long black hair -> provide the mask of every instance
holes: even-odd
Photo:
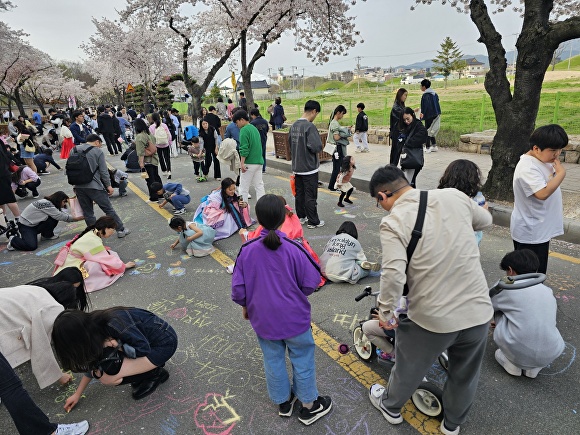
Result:
[[[405,107],[404,111],[401,113],[399,121],[398,127],[400,131],[405,131],[413,125],[417,120],[415,112],[411,107]],[[405,124],[403,116],[406,114],[412,116],[413,120],[410,125]]]
[[[145,132],[149,134],[149,132],[147,124],[142,118],[138,118],[133,121],[133,122],[136,134],[138,134],[142,132]]]
[[[347,112],[347,111],[344,105],[338,105],[334,110],[331,116],[330,115],[329,124],[332,121],[337,113],[341,113],[346,114]]]
[[[87,311],[90,305],[90,300],[85,290],[84,280],[81,271],[75,267],[68,267],[63,269],[58,273],[51,277],[40,278],[26,284],[41,287],[48,291],[54,299],[66,309],[75,309]],[[81,284],[77,287],[73,286],[76,282]]]
[[[351,163],[352,156],[348,155],[344,157],[342,162],[341,165],[340,172],[345,173],[346,173],[350,170],[351,166],[350,167]],[[357,168],[353,164],[352,168],[355,169]]]
[[[269,231],[263,242],[265,246],[272,250],[275,250],[282,244],[278,235],[275,231],[277,229],[284,223],[286,216],[286,209],[284,204],[277,195],[267,194],[260,198],[257,202],[255,210],[258,221],[263,228]]]
[[[358,232],[355,225],[352,221],[344,221],[339,228],[336,233],[336,235],[343,234],[347,234],[351,236],[356,239],[358,239]]]
[[[62,191],[57,191],[52,194],[53,195],[47,196],[46,195],[44,199],[45,199],[49,201],[59,210],[61,210],[63,201],[68,200],[69,198],[67,194]]]
[[[228,213],[232,213],[227,205],[229,200],[229,198],[225,191],[228,188],[232,185],[235,185],[235,181],[232,178],[229,177],[225,178],[221,181],[221,192],[222,203],[224,204],[225,210]],[[238,200],[238,195],[234,192],[233,199],[234,202]]]
[[[124,307],[113,307],[105,310],[96,310],[89,313],[77,310],[65,310],[58,315],[54,322],[52,333],[52,339],[56,355],[64,370],[70,370],[76,373],[88,372],[97,369],[97,365],[103,354],[103,344],[107,338],[118,338],[110,336],[107,326],[116,312],[127,308]]]

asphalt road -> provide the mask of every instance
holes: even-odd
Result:
[[[356,304],[354,298],[367,284],[378,290],[378,276],[369,276],[356,285],[328,285],[310,297],[317,348],[316,360],[319,392],[332,397],[334,405],[331,414],[309,427],[302,425],[295,415],[288,419],[281,418],[267,396],[260,351],[253,330],[241,315],[241,308],[230,301],[230,279],[223,266],[235,258],[241,243],[237,236],[214,243],[220,252],[210,258],[189,258],[178,250],[171,251],[168,246],[177,238],[167,224],[168,213],[160,214],[156,205],[145,203],[145,181],[133,173],[128,197],[112,199],[115,208],[132,233],[123,239],[111,238],[106,243],[126,261],[135,260],[139,267],[106,289],[90,294],[94,309],[121,305],[147,308],[168,320],[176,330],[180,341],[178,350],[167,366],[171,376],[154,394],[141,401],[133,401],[128,387],[105,387],[95,382],[88,387],[84,398],[70,414],[64,412],[63,403],[80,379],[79,374],[70,388],[52,386],[40,391],[27,363],[16,369],[30,394],[53,421],[66,423],[87,419],[91,425],[90,434],[193,434],[216,435],[241,434],[321,434],[438,433],[438,422],[425,418],[409,404],[405,409],[406,422],[396,427],[390,426],[368,401],[366,385],[379,379],[388,379],[389,365],[382,363],[363,363],[352,353],[342,356],[336,350],[338,342],[352,345],[351,329],[367,314],[372,301],[368,299]],[[494,360],[495,346],[490,336],[477,397],[461,433],[576,434],[580,427],[580,370],[575,360],[579,339],[580,296],[578,292],[580,247],[556,241],[551,248],[564,258],[550,258],[548,283],[558,299],[558,325],[567,345],[564,354],[534,380],[510,377]],[[337,195],[320,188],[319,211],[327,225],[315,230],[305,229],[305,235],[314,249],[319,253],[344,219],[353,219],[359,230],[359,238],[369,260],[379,260],[381,252],[378,235],[378,225],[383,213],[368,194],[356,191],[353,205],[338,215]],[[51,273],[53,260],[60,246],[83,228],[82,223],[59,224],[60,239],[42,243],[34,253],[10,252],[0,247],[0,273],[2,286],[17,285]],[[485,232],[481,248],[481,261],[490,285],[502,275],[498,265],[503,254],[511,250],[511,240],[507,228],[494,227]],[[195,183],[190,158],[182,155],[173,161],[173,181],[182,183],[193,193],[186,217],[191,218],[201,197],[217,186],[219,182]],[[264,177],[267,192],[284,195],[292,205],[287,174],[270,168]],[[61,189],[71,193],[63,174],[54,172],[42,178],[41,196]],[[0,434],[12,434],[16,431],[5,409],[0,406]],[[435,362],[427,378],[441,386],[446,376]],[[108,157],[110,163],[122,169],[121,161]],[[21,200],[20,204],[23,209],[31,200]],[[224,177],[230,172],[222,167]]]

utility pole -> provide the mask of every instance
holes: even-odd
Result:
[[[282,87],[283,79],[283,72],[284,68],[283,67],[279,67],[278,69],[279,73],[278,82],[280,86],[281,87]]]
[[[361,57],[359,56],[356,57],[357,63],[357,82],[358,92],[360,95],[360,63]]]
[[[295,74],[294,70],[298,68],[294,66],[290,67],[292,68],[292,90],[295,90]]]
[[[302,76],[302,94],[304,95],[305,88],[304,84],[305,86],[305,70],[303,67]]]
[[[569,52],[568,67],[568,71],[569,71],[571,66],[572,48],[572,41],[570,41],[568,42],[569,46]]]

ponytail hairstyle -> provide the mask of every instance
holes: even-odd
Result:
[[[261,197],[257,202],[255,210],[258,221],[263,228],[269,231],[263,242],[266,247],[272,250],[276,250],[282,243],[278,235],[275,231],[277,229],[284,223],[286,215],[286,208],[278,196],[272,194],[268,194]]]
[[[95,230],[103,237],[107,228],[117,229],[117,225],[113,217],[105,215],[99,218],[95,223],[96,224],[86,227],[84,231],[74,238],[72,244],[81,237],[90,231]]]
[[[83,275],[79,269],[75,267],[68,267],[63,269],[54,276],[42,278],[32,281],[26,284],[44,288],[54,299],[66,309],[77,309],[83,311],[87,311],[90,305],[90,301],[85,291]],[[79,283],[78,288],[73,285]]]
[[[346,114],[347,112],[347,111],[344,105],[338,105],[334,110],[331,116],[330,115],[329,124],[333,120],[337,113],[341,113]]]
[[[158,128],[159,128],[161,124],[161,119],[159,113],[155,112],[154,111],[151,115],[152,122],[155,123],[157,129]]]

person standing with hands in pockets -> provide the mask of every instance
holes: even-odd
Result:
[[[533,132],[530,138],[530,148],[528,152],[522,155],[515,169],[513,179],[514,207],[511,217],[510,230],[515,250],[524,249],[530,249],[537,255],[540,262],[538,272],[546,274],[547,269],[550,240],[564,233],[563,226],[563,204],[560,186],[567,174],[559,159],[560,152],[568,143],[568,136],[561,126],[553,124],[540,127]]]

